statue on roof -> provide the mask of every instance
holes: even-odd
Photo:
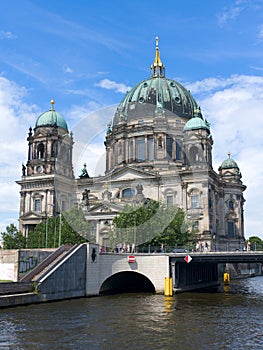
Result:
[[[81,171],[81,173],[79,177],[82,178],[89,178],[90,177],[87,170],[86,165],[86,163],[84,163],[83,168]]]
[[[26,176],[26,168],[24,164],[22,162],[22,176]]]

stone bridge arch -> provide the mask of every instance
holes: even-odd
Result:
[[[133,271],[123,271],[114,274],[109,277],[105,279],[100,288],[99,293],[101,295],[125,293],[147,292],[151,293],[155,293],[155,288],[152,282],[144,275],[140,273]]]

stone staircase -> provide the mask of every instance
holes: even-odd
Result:
[[[74,250],[77,245],[74,246],[70,245],[63,245],[50,255],[33,269],[24,276],[21,278],[19,282],[36,282],[42,277],[49,272],[50,269],[55,267],[63,258],[73,250]]]

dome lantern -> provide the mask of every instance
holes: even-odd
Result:
[[[156,35],[156,49],[154,62],[151,66],[151,77],[155,78],[156,77],[164,77],[165,75],[165,68],[162,62],[161,62],[159,49],[158,42],[158,38]]]
[[[178,117],[180,118],[189,119],[194,116],[194,111],[199,108],[197,103],[189,91],[176,81],[165,77],[165,68],[161,60],[158,42],[158,37],[156,37],[155,59],[151,67],[151,76],[147,79],[142,81],[136,85],[129,91],[128,91],[119,105],[116,111],[113,121],[112,129],[121,124],[137,120],[145,120],[148,118],[163,116],[162,117],[174,118]]]

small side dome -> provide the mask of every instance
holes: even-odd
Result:
[[[38,118],[35,125],[35,128],[40,127],[44,127],[57,126],[62,128],[68,131],[68,127],[66,122],[64,118],[57,112],[54,109],[54,105],[55,101],[53,100],[51,100],[51,109],[41,114]]]
[[[187,122],[184,127],[183,131],[189,131],[201,129],[207,130],[210,134],[210,125],[207,121],[203,119],[200,109],[199,107],[199,109],[194,111],[194,117],[187,121]]]
[[[228,153],[228,158],[224,160],[219,168],[219,172],[220,170],[229,169],[237,169],[239,172],[239,168],[235,160],[234,160],[230,157],[231,155],[232,154]]]

